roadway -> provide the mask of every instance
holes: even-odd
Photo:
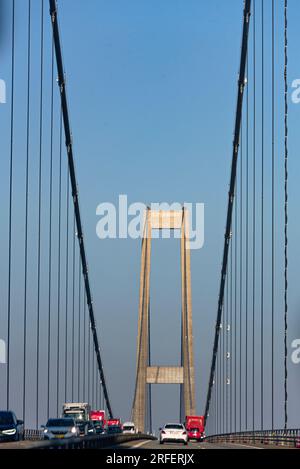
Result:
[[[191,442],[187,445],[172,443],[164,443],[162,446],[157,440],[153,441],[146,440],[144,441],[136,441],[128,442],[114,447],[113,449],[145,449],[149,450],[170,451],[174,450],[189,451],[193,451],[215,449],[263,449],[262,447],[240,444],[222,443],[216,444],[205,442],[201,443],[195,442]]]
[[[285,447],[271,446],[272,445],[265,446],[241,444],[225,443],[211,443],[205,442],[201,443],[195,442],[191,442],[187,445],[172,443],[164,443],[163,445],[159,444],[158,440],[136,440],[119,444],[112,447],[108,447],[105,449],[110,449],[121,450],[125,449],[134,450],[142,449],[153,450],[166,451],[179,450],[183,452],[186,451],[192,451],[216,449],[230,449],[228,450],[237,449],[282,449]],[[5,449],[32,449],[40,446],[41,441],[36,441],[24,440],[26,441],[14,442],[6,442],[0,443],[0,450]]]

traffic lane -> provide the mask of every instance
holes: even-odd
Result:
[[[165,443],[162,445],[157,441],[151,441],[141,447],[147,449],[151,449],[163,451],[166,450],[172,450],[172,449],[176,450],[180,449],[182,451],[188,451],[214,449],[249,449],[247,448],[255,449],[255,448],[242,445],[226,444],[214,444],[206,442],[198,443],[200,442],[189,442],[186,446],[182,444],[174,443]]]
[[[216,449],[265,449],[259,447],[244,445],[235,444],[229,443],[217,443],[219,444],[204,442],[200,443],[196,442],[191,442],[187,445],[176,443],[165,443],[162,445],[156,440],[147,440],[145,441],[135,442],[137,441],[128,442],[118,446],[119,449],[145,449],[149,450],[170,451],[175,450],[188,451],[192,451]],[[117,449],[117,447],[114,448]]]
[[[158,440],[134,440],[128,442],[109,447],[108,449],[122,450],[125,449],[134,450],[143,449],[165,451],[179,450],[182,451],[192,451],[216,449],[273,449],[273,446],[262,447],[243,444],[223,443],[214,443],[202,442],[204,443],[190,442],[187,446],[177,443],[164,443],[163,445],[159,444]],[[26,441],[14,442],[4,442],[0,443],[0,450],[5,449],[28,449],[40,446],[41,441],[24,440]],[[279,449],[284,447],[274,447]]]
[[[142,446],[142,448],[147,449],[151,449],[163,451],[167,450],[167,451],[180,449],[182,451],[189,451],[194,449],[197,448],[196,444],[194,443],[189,442],[187,446],[182,443],[170,442],[165,442],[164,444],[160,444],[158,440],[154,440],[156,441],[151,441],[147,443],[148,444]]]
[[[36,443],[40,443],[42,441],[26,440],[21,440],[23,441],[15,442],[1,442],[0,445],[0,450],[5,449],[28,449],[34,447]]]
[[[153,443],[153,441],[152,440],[148,440],[144,439],[142,440],[137,440],[127,441],[123,443],[119,443],[115,445],[107,447],[107,449],[117,449],[115,450],[121,449],[119,450],[128,449],[142,449],[144,445],[148,444],[149,443]]]

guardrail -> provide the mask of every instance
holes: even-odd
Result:
[[[24,439],[27,440],[43,440],[43,430],[29,429],[25,429],[24,435]]]
[[[112,446],[116,446],[123,443],[138,440],[156,440],[157,438],[152,435],[146,434],[141,434],[137,434],[129,435],[130,434],[106,435],[99,435],[82,437],[65,439],[61,440],[57,439],[31,442],[33,443],[26,448],[28,449],[96,449],[107,448]]]
[[[278,446],[298,448],[300,448],[300,429],[291,429],[285,430],[279,429],[281,430],[275,430],[253,431],[235,433],[223,434],[207,436],[206,441],[213,443],[229,443],[250,444],[248,445],[254,444]]]

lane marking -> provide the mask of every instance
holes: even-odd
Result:
[[[197,449],[208,449],[206,450],[213,449],[238,449],[238,447],[242,447],[254,449],[259,449],[261,450],[265,448],[263,448],[252,445],[229,443],[224,443],[222,446],[222,444],[217,447],[214,447],[215,443],[206,443],[211,446],[206,447],[201,445],[196,445]]]
[[[261,450],[265,448],[258,447],[253,445],[252,446],[243,444],[235,444],[233,442],[231,446],[240,446],[248,448],[256,449],[260,449]]]
[[[152,441],[153,440],[146,440],[144,441],[143,441],[137,444],[132,446],[132,448],[137,448],[142,446]]]
[[[221,449],[238,449],[238,447],[243,447],[253,449],[259,449],[261,450],[265,448],[255,446],[253,445],[249,445],[236,443],[223,443],[223,446],[221,442],[218,448]],[[208,443],[211,445],[215,445],[217,443]],[[211,449],[213,449],[212,447]]]

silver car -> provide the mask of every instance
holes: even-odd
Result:
[[[44,428],[44,440],[57,439],[64,439],[68,438],[79,437],[80,433],[79,427],[76,424],[75,420],[71,418],[57,418],[53,419],[49,419],[46,425],[41,427]]]

